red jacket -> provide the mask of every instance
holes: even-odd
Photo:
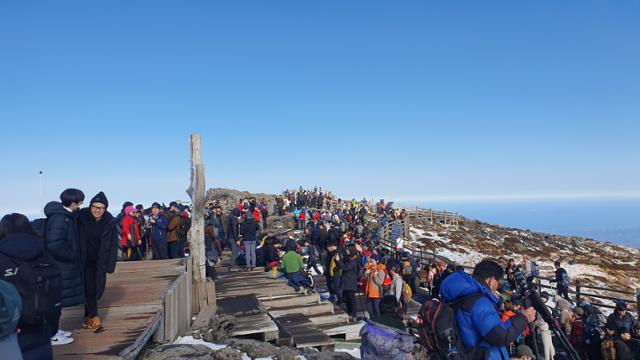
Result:
[[[577,319],[573,322],[570,337],[570,341],[573,346],[577,348],[582,346],[582,341],[584,334],[584,324],[582,320],[583,319]]]
[[[261,213],[258,207],[255,207],[253,211],[253,213],[254,221],[259,224],[260,220]]]
[[[137,219],[136,219],[129,215],[126,215],[122,220],[122,232],[121,247],[127,247],[127,245],[133,245],[133,244],[137,245],[137,241],[141,239],[140,235],[138,223]],[[131,242],[129,242],[128,235],[131,234]]]

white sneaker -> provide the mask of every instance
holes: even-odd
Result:
[[[57,336],[52,337],[51,340],[51,345],[53,346],[62,345],[66,345],[71,343],[74,342],[74,339],[70,337],[58,336],[58,334],[55,335]]]
[[[72,333],[71,332],[60,329],[59,329],[56,335],[57,336],[67,337],[71,337],[72,335]]]

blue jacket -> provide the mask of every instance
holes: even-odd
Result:
[[[151,230],[151,235],[153,243],[162,243],[167,241],[167,229],[169,222],[168,217],[163,214],[159,214],[157,218],[153,224]]]
[[[84,303],[84,289],[83,274],[81,268],[81,253],[79,243],[77,220],[76,214],[70,212],[59,202],[49,202],[44,209],[45,215],[47,216],[46,235],[46,248],[49,253],[55,262],[62,275],[63,298],[62,307],[68,307]]]
[[[500,302],[490,290],[475,279],[461,270],[448,276],[441,285],[440,290],[441,297],[448,302],[460,300],[470,295],[479,293],[485,295],[476,300],[469,313],[461,309],[456,310],[456,320],[463,343],[469,349],[480,347],[486,349],[489,353],[488,359],[497,360],[509,360],[507,346],[524,331],[527,321],[524,315],[519,314],[510,319],[507,323],[502,323],[497,309]]]

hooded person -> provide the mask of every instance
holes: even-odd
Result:
[[[44,212],[47,217],[45,235],[45,248],[53,259],[56,266],[61,271],[62,281],[62,307],[66,308],[84,303],[84,287],[78,235],[77,218],[77,213],[85,198],[85,194],[80,190],[71,188],[63,191],[60,195],[60,202],[54,201],[48,203],[44,208]],[[53,326],[57,333],[51,339],[53,345],[63,345],[74,341],[70,332],[59,329],[59,316],[58,321]]]
[[[115,272],[118,238],[117,221],[107,210],[109,203],[107,198],[103,192],[99,192],[91,199],[89,207],[79,210],[78,220],[79,238],[83,262],[85,307],[85,321],[82,326],[95,332],[103,331],[101,320],[98,315],[97,302],[104,292],[106,284],[106,274]]]
[[[45,249],[44,243],[31,226],[27,217],[21,214],[14,213],[4,216],[0,221],[0,280],[0,284],[9,283],[15,284],[20,294],[19,300],[28,301],[29,306],[24,306],[19,316],[17,339],[24,360],[48,360],[53,358],[51,337],[57,332],[62,298],[61,273],[55,266],[47,266],[45,271],[39,271],[37,276],[41,276],[52,289],[45,291],[23,286],[29,282],[18,278],[20,274],[28,274],[28,271],[19,271],[26,264],[53,264],[53,261]],[[0,359],[14,359],[8,349],[0,345]],[[0,338],[4,329],[12,334],[16,334],[15,326],[11,332],[0,324]],[[60,337],[59,344],[74,341],[67,337]],[[34,302],[37,297],[40,301],[38,307]],[[0,323],[4,317],[0,309]],[[32,271],[30,277],[36,274]]]

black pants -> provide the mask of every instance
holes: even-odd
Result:
[[[153,259],[156,260],[161,260],[168,259],[168,247],[167,242],[162,242],[158,243],[154,242],[152,247],[153,255]]]
[[[97,308],[97,266],[95,262],[86,262],[84,269],[84,285],[85,307],[85,317],[94,317],[98,315]]]
[[[568,288],[558,287],[557,290],[557,294],[563,297],[567,300],[571,301],[571,300],[568,293]]]
[[[343,290],[343,299],[345,303],[347,310],[348,315],[349,315],[355,318],[357,315],[356,298],[355,294],[355,290]]]

